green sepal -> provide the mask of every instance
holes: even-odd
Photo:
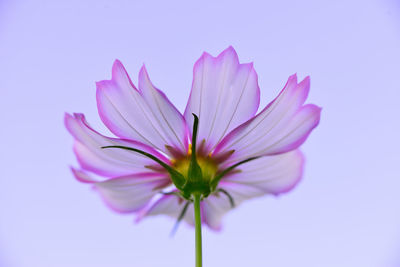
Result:
[[[183,219],[186,214],[188,207],[191,202],[189,201],[187,201],[184,206],[179,216],[176,221],[174,226],[170,234],[170,236],[173,236],[176,232],[180,224],[180,223]]]
[[[203,179],[203,175],[202,170],[197,160],[197,153],[196,149],[197,143],[197,138],[198,126],[199,120],[196,114],[192,113],[194,118],[192,138],[192,149],[187,176],[188,177],[187,182],[184,187],[182,192],[185,197],[192,195],[196,193],[199,193],[203,195],[209,194],[210,190],[208,182]]]
[[[160,192],[161,194],[166,195],[171,195],[176,196],[180,198],[184,197],[177,191],[172,191],[170,192]]]
[[[187,176],[190,181],[196,184],[202,182],[203,178],[201,167],[199,165],[197,161],[196,148],[197,136],[199,118],[193,113],[192,114],[194,118],[193,130],[192,139],[192,148],[191,159],[189,165]]]
[[[220,192],[227,196],[229,200],[231,207],[232,208],[236,207],[235,206],[234,198],[224,189],[220,188],[219,189],[218,187],[217,192]]]
[[[186,181],[185,177],[180,173],[164,162],[159,159],[153,155],[144,151],[134,148],[122,146],[103,146],[102,149],[107,148],[118,148],[133,151],[145,156],[153,160],[159,164],[161,166],[169,173],[174,184],[178,189],[182,190],[184,185]]]

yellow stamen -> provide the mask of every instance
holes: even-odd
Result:
[[[188,153],[189,157],[192,153],[192,144],[189,144]]]

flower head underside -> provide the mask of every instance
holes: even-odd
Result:
[[[152,84],[145,67],[140,70],[138,88],[135,87],[121,63],[116,60],[112,72],[112,79],[97,83],[97,104],[100,116],[103,122],[116,138],[105,137],[93,129],[82,114],[65,115],[66,127],[75,139],[74,150],[81,168],[72,170],[76,178],[82,182],[93,184],[108,206],[119,212],[136,213],[139,220],[147,216],[163,214],[178,218],[187,210],[182,219],[193,225],[194,215],[187,207],[192,194],[202,194],[201,209],[204,222],[212,229],[220,229],[222,216],[233,207],[248,199],[268,194],[275,195],[289,191],[297,184],[302,175],[304,159],[302,154],[298,149],[319,122],[321,108],[311,104],[304,104],[309,92],[310,82],[308,77],[297,83],[297,75],[290,76],[285,86],[276,98],[257,114],[260,97],[257,76],[252,64],[240,64],[235,50],[231,46],[215,58],[205,52],[195,64],[192,88],[185,111],[182,115],[161,91]]]

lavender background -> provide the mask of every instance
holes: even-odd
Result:
[[[225,217],[224,230],[220,233],[204,231],[204,266],[345,267],[400,267],[400,175],[398,170],[400,141],[399,75],[400,67],[399,2],[394,0],[358,1],[240,1],[204,1],[200,3],[185,1],[22,1],[0,0],[0,151],[0,267],[63,267],[194,266],[194,233],[190,227],[182,226],[173,240],[168,236],[174,221],[164,217],[149,219],[138,225],[133,225],[133,217],[117,215],[108,210],[89,187],[74,180],[68,168],[76,163],[71,147],[73,141],[62,125],[64,112],[83,112],[94,127],[108,133],[97,116],[94,81],[110,78],[113,59],[118,58],[123,62],[135,82],[140,65],[145,62],[153,81],[183,112],[190,89],[193,64],[204,50],[216,55],[230,44],[234,46],[242,62],[254,61],[262,93],[262,105],[267,104],[281,89],[289,75],[297,72],[300,78],[310,75],[312,86],[309,101],[323,107],[321,124],[303,147],[307,160],[305,178],[293,192],[278,198],[266,197],[245,203]]]

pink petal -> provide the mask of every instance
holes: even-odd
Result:
[[[141,213],[137,219],[139,221],[148,216],[162,215],[166,215],[175,219],[177,219],[181,213],[186,203],[184,200],[174,195],[164,195]],[[194,205],[190,204],[185,215],[186,216],[182,219],[190,225],[194,225],[194,213],[193,206]]]
[[[226,134],[236,127],[253,117],[257,110],[259,105],[259,89],[257,79],[257,75],[252,64],[239,64],[238,57],[234,49],[230,46],[217,57],[213,57],[206,53],[204,53],[194,66],[194,75],[191,93],[184,115],[190,130],[192,130],[193,120],[192,113],[195,113],[199,118],[198,138],[199,142],[206,141],[206,152],[211,151]]]
[[[150,147],[135,141],[127,141],[119,139],[115,139],[106,137],[93,130],[88,124],[82,114],[75,114],[73,118],[70,114],[65,114],[65,126],[75,139],[74,150],[81,167],[102,176],[112,177],[137,173],[149,172],[152,171],[144,166],[158,165],[154,161],[137,153],[117,148],[109,148],[103,149],[100,147],[114,145],[127,146],[137,148],[145,151],[154,155],[165,162],[169,163],[168,159]]]
[[[169,178],[165,175],[153,173],[148,173],[146,174],[131,175],[123,177],[119,177],[96,183],[95,187],[100,194],[107,205],[115,211],[124,213],[137,211],[142,208],[153,198],[155,194],[159,193],[160,188],[164,187],[169,184]]]
[[[257,156],[273,155],[286,152],[297,148],[303,143],[311,132],[319,123],[321,108],[311,104],[303,106],[304,101],[307,97],[309,89],[309,78],[304,79],[301,83],[297,84],[297,78],[294,74],[289,79],[285,87],[274,101],[273,101],[261,112],[257,116],[238,127],[228,134],[217,147],[214,153],[215,155],[222,154],[228,151],[234,150],[235,151],[229,159],[228,162],[236,162],[250,157]]]
[[[232,209],[231,205],[227,196],[221,193],[213,193],[201,202],[201,214],[203,223],[213,230],[217,231],[221,229],[221,219],[226,213]],[[148,216],[162,215],[166,215],[175,219],[177,219],[181,213],[186,202],[174,195],[165,195],[159,199],[146,209],[144,209],[138,217],[137,222]],[[194,212],[193,205],[190,204],[183,220],[190,225],[194,226]],[[237,205],[247,198],[242,196],[247,192],[240,192],[240,190],[230,192],[235,199],[235,204]],[[259,189],[255,188],[256,191],[260,192],[260,196],[264,194]],[[232,187],[228,187],[229,191]],[[254,197],[254,194],[250,195]]]
[[[140,71],[139,76],[139,89],[141,90],[143,98],[145,99],[149,106],[155,117],[159,123],[168,139],[168,144],[173,145],[177,149],[186,152],[188,147],[188,130],[185,122],[183,117],[173,104],[169,100],[163,92],[155,87],[151,82],[145,66],[143,66]]]
[[[122,64],[117,59],[113,66],[112,75],[112,79],[98,82],[97,85],[97,103],[100,116],[106,126],[116,135],[122,138],[136,140],[165,152],[169,153],[165,146],[169,145],[181,151],[187,151],[187,139],[188,141],[186,126],[183,117],[160,90],[156,89],[151,83],[146,71],[143,67],[139,76],[139,87],[141,91],[137,90],[131,81]]]
[[[304,157],[298,149],[290,152],[274,156],[266,156],[244,164],[240,166],[240,172],[236,172],[222,179],[218,187],[227,191],[233,198],[236,206],[240,205],[243,201],[268,194],[273,194],[275,195],[289,191],[299,182],[302,176],[303,170]],[[214,193],[203,201],[203,216],[206,224],[213,230],[220,230],[223,216],[232,209],[228,196],[221,193]]]
[[[203,218],[206,224],[213,230],[217,231],[221,230],[222,226],[222,219],[225,214],[233,209],[230,202],[229,198],[224,194],[220,192],[215,192],[212,194],[202,202],[203,212]],[[227,183],[223,183],[221,180],[219,187],[225,189],[233,197],[234,201],[236,207],[242,203],[243,201],[256,196],[261,196],[265,194],[261,189],[254,187],[242,187]]]
[[[240,189],[240,193],[248,198],[252,198],[261,194],[272,194],[277,195],[291,190],[300,180],[303,174],[304,156],[299,150],[294,150],[289,152],[272,156],[266,156],[246,163],[237,168],[241,171],[225,176],[221,181],[219,186],[229,191],[236,191]],[[254,191],[253,188],[257,188],[258,191]]]
[[[98,182],[98,180],[97,180],[87,173],[85,171],[76,169],[72,167],[71,166],[71,170],[75,178],[79,181],[83,183],[90,183],[90,184]]]
[[[203,218],[207,226],[211,229],[215,231],[220,231],[222,228],[222,219],[225,214],[232,209],[229,199],[223,194],[219,193],[220,194],[213,194],[203,201],[202,205],[203,207]]]

